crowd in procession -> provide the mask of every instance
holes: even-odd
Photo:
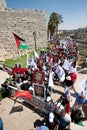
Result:
[[[11,79],[7,79],[2,85],[2,96],[3,98],[12,96],[10,90],[11,88],[7,87],[10,85],[10,86],[14,86],[18,91],[23,90],[30,90],[28,91],[32,94],[34,94],[34,89],[33,85],[34,79],[34,71],[37,70],[42,73],[44,74],[44,82],[40,85],[44,85],[46,89],[45,90],[46,95],[44,101],[51,105],[55,107],[54,111],[50,111],[47,115],[47,117],[45,121],[45,128],[47,125],[48,129],[49,130],[69,130],[71,121],[72,121],[77,124],[80,124],[81,126],[81,122],[83,118],[82,110],[80,108],[87,103],[87,99],[86,96],[85,91],[80,92],[82,93],[76,91],[74,83],[75,83],[78,77],[77,70],[78,57],[79,55],[78,47],[76,44],[76,42],[71,39],[57,39],[59,40],[55,40],[51,43],[52,45],[52,47],[48,46],[47,51],[41,50],[40,55],[38,55],[35,51],[35,59],[32,58],[32,61],[28,56],[27,63],[27,69],[22,73],[16,72],[11,75]],[[53,102],[52,95],[54,91],[55,87],[54,86],[55,82],[59,83],[56,85],[59,85],[64,88],[64,91],[60,97],[56,102]],[[75,93],[76,99],[74,106],[71,109],[71,101],[72,99],[70,90],[73,89]],[[41,83],[40,78],[41,78],[40,75],[37,75],[37,79],[39,79],[35,81],[36,84],[40,84]],[[85,113],[85,117],[87,117],[87,113]],[[20,64],[18,68],[21,68]],[[39,128],[35,128],[38,130],[39,130]],[[15,66],[16,68],[18,67],[16,66]]]

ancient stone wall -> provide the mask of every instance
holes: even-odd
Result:
[[[7,8],[6,0],[0,0],[0,10],[5,10],[3,9]]]
[[[35,30],[36,34],[36,42],[37,48],[39,48],[47,46],[47,26],[46,11],[42,10],[41,11],[37,10],[33,10],[31,11],[28,9],[23,10],[19,9],[11,9],[7,8],[5,4],[5,0],[0,0],[4,2],[2,3],[4,4],[0,4],[0,6],[4,5],[2,6],[4,7],[0,7],[0,60],[3,60],[7,58],[12,58],[17,53],[16,50],[16,43],[13,35],[12,32],[16,33],[19,37],[23,38],[30,46],[30,49],[28,51],[34,50],[35,46],[35,43],[33,33]],[[25,51],[22,53],[26,53]]]

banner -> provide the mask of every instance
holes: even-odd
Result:
[[[55,71],[59,78],[62,83],[65,79],[65,73],[63,69],[59,64],[56,69],[56,71]]]
[[[63,64],[62,67],[66,70],[70,70],[70,66],[71,66],[68,60],[66,59],[65,59]]]

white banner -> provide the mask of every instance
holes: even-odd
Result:
[[[65,59],[62,67],[67,70],[69,70],[71,65],[70,64],[68,60],[66,59]]]
[[[59,64],[56,69],[56,72],[61,82],[63,82],[65,79],[65,73],[63,69]]]

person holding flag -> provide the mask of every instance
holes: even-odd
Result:
[[[81,88],[85,95],[87,95],[87,78],[85,79],[84,79],[80,82],[79,87]]]
[[[52,93],[52,92],[54,89],[54,84],[53,80],[54,72],[51,70],[50,69],[49,76],[48,86],[51,90],[51,95]]]
[[[75,104],[74,102],[73,108],[79,108],[83,106],[85,104],[87,104],[87,98],[83,91],[81,92],[77,92],[74,87],[75,86],[72,87],[75,93],[76,97]]]
[[[65,72],[63,68],[59,65],[58,65],[55,72],[57,75],[60,81],[60,82],[64,82],[65,78]]]

